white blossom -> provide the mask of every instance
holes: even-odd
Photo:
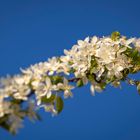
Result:
[[[64,55],[59,57],[53,57],[48,59],[48,61],[42,62],[32,65],[28,68],[24,69],[21,69],[21,74],[16,75],[12,76],[8,76],[0,79],[0,119],[6,115],[8,115],[8,120],[11,125],[10,130],[11,132],[15,132],[18,128],[22,127],[22,120],[27,114],[29,118],[35,118],[34,106],[37,105],[38,108],[43,107],[46,111],[50,112],[55,115],[58,113],[55,106],[56,97],[61,95],[59,94],[63,94],[64,98],[73,97],[72,90],[77,86],[78,88],[78,82],[81,82],[79,88],[81,85],[85,85],[90,82],[90,88],[92,95],[95,95],[95,91],[100,92],[106,87],[104,86],[109,83],[115,87],[119,86],[122,79],[128,75],[124,72],[125,70],[133,73],[139,71],[139,62],[137,66],[134,61],[135,53],[134,56],[131,53],[135,52],[138,53],[136,50],[140,51],[140,39],[133,38],[127,39],[126,37],[122,36],[116,39],[114,39],[110,36],[100,38],[96,36],[88,37],[83,40],[78,40],[77,44],[73,45],[70,50],[64,50]],[[31,95],[33,95],[34,104],[29,104],[28,112],[21,111],[20,103],[14,103],[14,101],[28,101]],[[44,97],[47,101],[52,100],[49,102],[43,102],[42,100]],[[70,83],[73,82],[73,84]],[[139,85],[138,87],[139,91]]]
[[[50,97],[52,93],[51,88],[52,90],[52,84],[50,78],[46,77],[45,81],[43,82],[45,83],[39,83],[38,87],[35,92],[37,100],[38,100],[37,104],[39,105],[41,102],[41,97],[46,96],[48,99]]]
[[[71,91],[74,87],[75,86],[68,85],[68,80],[65,78],[64,77],[63,83],[59,83],[58,86],[58,88],[64,90],[64,98],[72,97],[72,92]]]

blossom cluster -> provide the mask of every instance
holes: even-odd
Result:
[[[36,112],[39,108],[43,108],[47,111],[55,115],[61,112],[63,108],[63,98],[73,97],[72,91],[74,88],[83,86],[90,83],[90,89],[93,96],[96,91],[100,92],[105,89],[106,85],[110,84],[115,87],[119,87],[122,81],[126,81],[132,85],[136,85],[139,92],[140,92],[140,82],[129,79],[127,75],[139,72],[140,68],[140,39],[136,38],[132,38],[128,39],[124,36],[121,36],[119,32],[114,32],[109,36],[100,38],[96,36],[88,37],[83,40],[78,40],[76,45],[72,46],[71,50],[64,50],[64,55],[59,57],[53,57],[49,59],[45,62],[41,62],[37,64],[33,65],[26,69],[21,69],[21,74],[16,75],[12,76],[8,76],[0,79],[0,126],[4,128],[13,133],[15,133],[18,128],[22,127],[21,123],[27,115],[30,119],[40,119]],[[27,103],[27,105],[24,104]]]

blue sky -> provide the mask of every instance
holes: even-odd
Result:
[[[45,61],[49,57],[62,55],[64,49],[69,49],[79,39],[83,39],[87,36],[91,36],[95,35],[99,36],[108,35],[113,31],[117,30],[129,37],[140,37],[140,1],[138,0],[92,0],[43,0],[0,0],[0,76],[3,76],[7,74],[12,74],[19,73],[19,67],[25,68],[32,64],[42,61]],[[74,98],[72,99],[65,100],[65,107],[63,112],[57,117],[52,117],[50,114],[40,111],[44,121],[40,122],[32,123],[27,120],[24,121],[25,128],[21,129],[18,135],[15,138],[0,128],[0,140],[46,140],[44,139],[53,140],[78,140],[76,139],[85,140],[139,140],[140,138],[140,97],[137,93],[136,89],[125,84],[122,84],[122,90],[109,87],[101,94],[96,94],[95,98],[90,95],[89,87],[84,87],[80,89],[76,89],[74,92]],[[140,78],[139,73],[136,78]]]

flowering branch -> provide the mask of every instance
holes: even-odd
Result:
[[[128,84],[136,86],[139,93],[140,93],[140,80],[133,80],[128,77],[129,74],[134,74],[140,72],[140,39],[134,38],[127,39],[125,36],[121,36],[119,32],[113,32],[110,36],[99,38],[95,36],[90,38],[88,37],[84,40],[78,40],[77,44],[73,46],[71,50],[64,50],[65,55],[58,57],[53,57],[45,62],[41,62],[37,64],[33,65],[26,69],[22,69],[20,74],[12,76],[8,76],[0,79],[0,126],[4,128],[13,134],[17,133],[18,128],[22,127],[22,123],[25,117],[27,117],[32,120],[40,120],[40,116],[37,114],[37,110],[41,108],[45,108],[45,111],[50,112],[54,115],[59,114],[63,109],[64,104],[63,102],[63,98],[73,97],[71,90],[77,87],[80,87],[90,83],[90,89],[93,96],[96,91],[99,92],[103,91],[109,83],[115,87],[119,87],[122,81],[126,81]]]

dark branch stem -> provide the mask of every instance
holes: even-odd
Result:
[[[82,78],[75,78],[75,77],[67,80],[70,82],[76,82]]]

